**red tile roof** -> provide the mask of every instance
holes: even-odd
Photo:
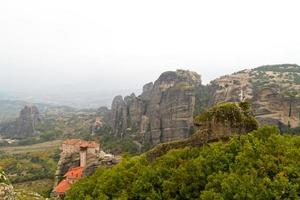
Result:
[[[100,146],[99,144],[93,141],[91,141],[91,142],[79,139],[69,139],[71,140],[67,140],[63,142],[63,144],[70,145],[79,146],[92,148],[96,148]]]
[[[55,188],[54,191],[59,194],[65,193],[66,191],[70,189],[71,185],[71,184],[68,179],[73,179],[78,180],[82,177],[84,170],[84,168],[82,167],[76,167],[71,169],[63,176],[67,179],[62,180]]]
[[[65,180],[61,181],[55,188],[54,191],[57,193],[64,193],[68,190],[70,189],[71,185],[67,180]]]
[[[84,171],[84,167],[76,167],[71,169],[63,176],[70,179],[80,179],[82,176]]]

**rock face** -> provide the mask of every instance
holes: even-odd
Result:
[[[0,199],[3,200],[14,200],[16,199],[15,196],[14,188],[13,187],[9,182],[5,174],[1,169],[0,172]]]
[[[228,137],[236,133],[241,134],[245,134],[257,129],[258,129],[258,123],[253,114],[250,107],[250,103],[246,102],[235,103],[231,103],[225,102],[227,103],[221,103],[214,106],[195,118],[195,124],[199,127],[198,134],[207,135],[211,139],[216,139],[221,138]]]
[[[80,160],[79,153],[73,153],[71,154],[61,154],[60,159],[57,165],[57,169],[55,175],[55,181],[54,185],[56,186],[58,183],[62,178],[67,171],[72,168],[77,167],[80,165]]]
[[[19,116],[15,121],[2,124],[0,127],[0,132],[4,135],[10,138],[14,138],[21,139],[33,136],[37,134],[36,130],[35,129],[36,125],[40,122],[41,118],[37,107],[35,106],[25,106],[20,112]]]
[[[201,78],[197,73],[188,71],[180,70],[173,72],[166,72],[161,75],[157,81],[146,84],[141,95],[137,96],[133,94],[124,98],[118,96],[114,98],[111,109],[111,124],[114,134],[123,137],[124,135],[132,137],[135,142],[143,145],[150,144],[150,146],[163,142],[186,138],[193,127],[193,117],[203,112],[208,108],[222,102],[249,102],[257,119],[263,124],[273,124],[285,127],[286,126],[296,127],[300,125],[300,66],[291,64],[279,65],[264,66],[249,70],[244,70],[230,75],[226,75],[212,81],[207,85],[201,85]]]
[[[229,75],[224,76],[212,81],[210,85],[208,86],[210,91],[209,106],[220,102],[238,102],[242,100],[249,101],[252,105],[255,115],[260,122],[264,124],[274,124],[279,125],[284,124],[293,127],[299,126],[300,122],[300,66],[287,64],[288,65],[278,65],[264,66],[249,70],[245,70]]]
[[[114,98],[111,109],[112,115],[112,127],[116,135],[120,135],[122,137],[125,133],[137,137],[141,143],[148,143],[152,145],[172,140],[186,138],[189,134],[190,129],[193,124],[193,116],[195,104],[195,90],[201,83],[201,77],[195,72],[180,70],[163,73],[155,83],[147,83],[143,88],[143,93],[138,97],[133,94],[127,96],[123,99],[121,95]]]
[[[169,150],[187,147],[197,147],[202,146],[208,143],[217,141],[222,140],[226,140],[230,137],[235,134],[245,134],[255,130],[258,128],[258,123],[253,114],[251,110],[249,102],[231,103],[226,102],[218,104],[212,107],[196,117],[195,118],[195,124],[198,129],[191,137],[185,139],[161,144],[146,153],[146,157],[151,160],[152,160],[168,152]]]

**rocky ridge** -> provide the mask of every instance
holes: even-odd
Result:
[[[289,64],[284,65],[272,65],[259,67],[251,70],[245,70],[229,75],[221,77],[213,81],[208,85],[210,92],[209,106],[220,102],[228,102],[249,101],[252,105],[253,110],[256,117],[262,124],[288,125],[292,127],[300,126],[300,66]]]
[[[110,112],[110,125],[113,129],[113,133],[121,137],[128,136],[132,137],[135,143],[152,146],[162,142],[167,142],[188,137],[189,133],[193,131],[193,117],[203,112],[208,108],[216,104],[223,102],[237,102],[246,101],[251,103],[255,117],[263,124],[273,124],[283,127],[296,127],[300,125],[300,66],[293,64],[285,64],[281,65],[273,65],[263,66],[252,69],[243,70],[230,75],[223,76],[212,81],[207,85],[201,85],[201,76],[194,72],[183,70],[172,71],[163,73],[154,83],[149,83],[144,86],[142,94],[138,96],[132,94],[123,98],[117,95],[113,100]]]
[[[111,106],[112,126],[114,134],[118,135],[122,137],[127,134],[135,137],[137,141],[144,144],[147,143],[151,145],[154,145],[159,143],[188,137],[191,128],[193,124],[193,116],[195,104],[195,90],[201,83],[201,77],[197,73],[183,70],[173,71],[163,73],[154,83],[149,83],[144,86],[142,94],[138,96],[134,94],[127,96],[123,99],[122,96],[116,96],[113,101]]]

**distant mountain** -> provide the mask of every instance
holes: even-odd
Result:
[[[33,105],[33,104],[38,108],[41,113],[43,113],[50,109],[63,110],[74,110],[74,108],[66,106],[61,106],[53,104],[41,103],[33,103],[21,100],[17,100],[13,98],[0,98],[0,123],[3,122],[12,121],[18,117],[21,109],[22,109],[27,105]]]
[[[0,111],[2,118],[0,121],[0,135],[1,135],[7,138],[21,139],[25,139],[29,137],[37,136],[41,133],[50,132],[56,132],[62,134],[55,134],[60,137],[61,137],[67,132],[74,135],[77,129],[78,134],[80,134],[79,127],[85,127],[84,130],[85,132],[89,132],[90,127],[96,118],[89,115],[97,110],[80,110],[67,106],[59,106],[51,104],[39,103],[34,104],[23,101],[17,100],[0,100]],[[86,124],[85,120],[90,120],[92,121]]]
[[[10,91],[6,93],[0,94],[0,99],[7,100],[16,100],[28,102],[38,103],[42,103],[50,105],[67,105],[78,109],[91,108],[95,108],[103,106],[108,106],[111,102],[115,94],[126,94],[133,90],[111,90],[109,87],[105,90],[97,88],[97,85],[90,86],[90,88],[82,87],[78,86],[68,87],[61,87],[53,89],[49,89],[45,90],[46,89],[36,90],[36,89],[21,91]]]
[[[24,138],[31,137],[38,134],[36,130],[37,125],[41,120],[40,114],[38,108],[35,106],[25,106],[20,112],[19,117],[14,120],[15,121],[3,123],[0,126],[0,132],[5,136],[11,138],[23,139]]]
[[[26,104],[26,102],[17,100],[0,100],[0,121],[8,121],[17,118],[20,111]]]

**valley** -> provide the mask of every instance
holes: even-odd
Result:
[[[156,0],[152,1],[130,0],[99,1],[61,0],[0,0],[0,200],[300,200],[300,16],[300,1],[294,0],[281,1],[265,0],[208,0]]]
[[[59,157],[59,148],[62,142],[63,141],[57,140],[58,141],[53,141],[31,145],[8,147],[0,147],[0,165],[2,169],[6,172],[8,178],[13,185],[18,195],[22,197],[21,200],[30,200],[30,196],[36,196],[40,196],[39,199],[44,199],[43,196],[48,197],[51,193],[54,182],[54,176],[58,161]]]
[[[141,95],[131,94],[124,97],[117,95],[113,100],[110,107],[79,109],[68,106],[63,106],[0,101],[7,111],[15,106],[19,113],[9,114],[6,119],[0,122],[0,165],[16,192],[18,200],[37,199],[65,197],[65,199],[114,199],[118,198],[133,199],[188,199],[233,199],[232,194],[245,195],[244,188],[252,192],[253,198],[262,199],[282,198],[286,197],[293,198],[300,194],[300,189],[297,185],[300,173],[296,166],[300,159],[299,153],[300,101],[300,66],[292,64],[286,64],[260,67],[241,71],[215,79],[206,85],[202,84],[202,77],[198,73],[187,70],[180,70],[164,72],[153,82],[145,84]],[[100,146],[90,152],[82,165],[82,148],[89,148],[95,144]],[[79,177],[73,180],[71,176],[66,176],[67,172],[79,167],[83,167]],[[234,188],[223,188],[230,180],[240,176],[245,176],[243,180],[238,178]],[[65,177],[69,184],[67,188],[55,190]],[[257,191],[261,189],[267,190],[267,183],[270,187],[270,194],[259,195]],[[284,194],[279,194],[281,189],[276,188],[276,184],[287,184]],[[249,179],[250,173],[253,177],[248,186],[244,180]],[[248,159],[252,166],[244,165]],[[266,157],[261,155],[263,151],[267,152]],[[258,146],[257,152],[253,152],[256,145]],[[66,143],[74,146],[66,148]],[[271,149],[281,148],[276,152]],[[69,152],[68,148],[77,150]],[[182,184],[176,186],[177,181]]]
[[[58,149],[62,143],[62,140],[52,140],[54,141],[50,141],[41,143],[34,144],[32,145],[16,146],[0,147],[0,152],[4,152],[10,154],[19,154],[23,153],[24,154],[37,152],[46,151],[51,151],[54,149]]]

